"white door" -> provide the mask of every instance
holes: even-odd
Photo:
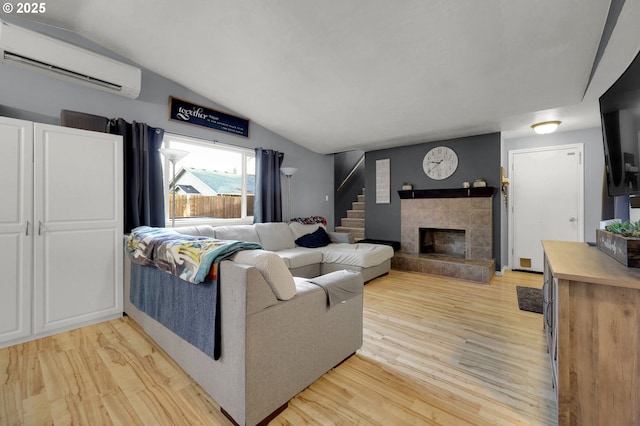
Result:
[[[67,327],[122,312],[122,205],[122,138],[119,136],[41,124],[34,124],[35,156],[35,273],[34,316],[36,333]]]
[[[543,272],[543,250],[541,244],[541,240],[583,241],[584,237],[583,213],[584,208],[583,197],[583,144],[577,144],[531,149],[509,151],[511,173],[509,221],[510,222],[511,247],[510,268]]]
[[[0,208],[0,343],[29,335],[31,331],[31,308],[33,228],[32,182],[33,170],[33,127],[31,122],[0,117],[0,181],[2,185]]]

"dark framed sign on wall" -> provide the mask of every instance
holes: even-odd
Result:
[[[169,96],[169,119],[182,122],[205,127],[233,134],[238,136],[249,137],[249,120],[228,114],[200,105]]]

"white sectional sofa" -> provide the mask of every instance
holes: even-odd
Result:
[[[363,339],[363,275],[370,278],[388,269],[391,247],[342,243],[333,243],[315,249],[296,246],[294,229],[300,232],[317,230],[318,226],[290,226],[282,223],[212,228],[208,226],[177,228],[178,233],[206,236],[220,239],[259,242],[268,250],[241,250],[219,264],[219,282],[215,288],[205,283],[194,285],[152,265],[134,263],[126,240],[124,270],[125,276],[124,311],[197,382],[219,405],[221,410],[235,425],[265,425],[287,407],[288,401],[328,371],[356,352],[361,347]],[[178,315],[196,336],[210,335],[212,329],[200,321],[204,312],[213,312],[220,316],[214,321],[219,327],[219,359],[207,353],[188,337],[157,316],[162,310]],[[305,278],[292,276],[293,270],[319,276]],[[320,274],[321,270],[351,269]],[[213,291],[218,291],[217,297],[212,298]]]
[[[213,227],[209,225],[203,225],[177,228],[179,232],[184,234],[208,236],[219,239],[255,242],[262,244],[265,249],[277,253],[283,260],[293,275],[299,277],[312,278],[331,272],[341,270],[348,270],[360,272],[366,282],[389,272],[391,265],[391,259],[394,254],[393,248],[386,245],[363,243],[352,243],[349,234],[326,232],[332,242],[325,246],[312,248],[299,246],[296,242],[299,238],[317,231],[321,224],[310,224],[273,222],[248,225],[240,225]]]
[[[125,260],[125,312],[197,382],[219,405],[222,412],[235,424],[244,426],[265,425],[287,407],[288,401],[328,371],[356,352],[361,347],[363,339],[363,282],[361,274],[342,270],[311,279],[287,277],[294,283],[294,295],[287,300],[280,300],[263,272],[256,267],[229,260],[222,261],[220,265],[222,284],[219,288],[221,336],[221,358],[215,360],[155,319],[135,306],[130,297],[132,282],[132,267],[151,268],[156,267],[133,265],[128,256]],[[350,293],[331,305],[328,294],[319,285],[327,284],[346,289]],[[199,316],[197,308],[182,313],[190,323]],[[199,287],[182,281],[175,284],[185,287]],[[158,270],[160,276],[178,279]],[[154,285],[167,285],[161,278]]]

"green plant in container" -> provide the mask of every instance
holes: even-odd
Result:
[[[619,222],[610,224],[605,227],[605,230],[614,234],[618,234],[630,238],[640,238],[640,221],[634,222],[624,221],[626,222]]]
[[[486,187],[487,185],[486,179],[482,177],[480,177],[473,182],[473,187]]]

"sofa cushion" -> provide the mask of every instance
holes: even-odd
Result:
[[[173,228],[178,232],[182,234],[196,236],[205,236],[215,238],[214,229],[211,225],[197,225],[195,226],[190,226]]]
[[[232,226],[222,226],[214,228],[215,238],[223,240],[233,240],[249,242],[255,242],[260,243],[259,237],[253,225],[234,225]]]
[[[320,227],[324,228],[324,226],[320,223],[309,224],[305,224],[297,222],[291,222],[287,225],[290,227],[294,240],[295,240],[307,234],[313,233]]]
[[[288,300],[295,296],[296,292],[295,282],[292,275],[289,271],[282,258],[273,252],[262,250],[243,250],[235,254],[232,259],[235,262],[253,266],[261,272],[266,281],[272,289],[276,297],[280,300]]]
[[[323,263],[336,263],[346,265],[357,266],[362,268],[366,268],[378,265],[393,257],[394,253],[392,246],[385,245],[361,243],[353,244],[346,244],[342,243],[336,244],[333,243],[321,249],[323,253]]]
[[[289,227],[286,223],[276,222],[269,223],[257,223],[253,225],[259,237],[261,243],[266,250],[277,251],[285,249],[294,248],[295,246],[293,235]]]
[[[321,264],[323,257],[323,253],[319,250],[310,249],[302,247],[295,247],[290,249],[278,250],[277,255],[281,257],[289,269],[293,269],[315,264]]]
[[[309,234],[304,235],[296,239],[295,243],[300,246],[310,248],[315,248],[322,247],[326,246],[331,243],[329,236],[323,227],[319,227],[317,230]]]
[[[351,244],[356,243],[352,234],[348,232],[328,232],[328,234],[330,238],[332,243],[346,243]]]

